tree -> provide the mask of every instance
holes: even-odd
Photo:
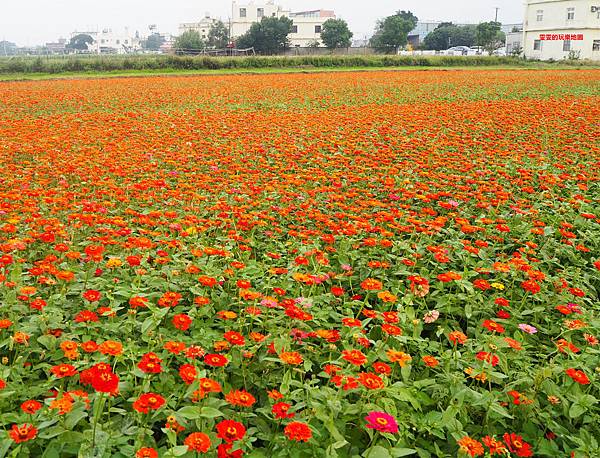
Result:
[[[505,34],[501,30],[501,25],[499,22],[491,21],[478,24],[477,29],[477,44],[482,47],[491,55],[493,51],[500,47],[505,40]]]
[[[164,37],[157,33],[152,33],[147,39],[142,42],[142,47],[147,50],[155,51],[159,50],[161,46],[165,41]]]
[[[444,50],[452,46],[466,46],[471,47],[476,45],[477,41],[477,33],[476,26],[469,25],[465,26],[458,26],[451,23],[443,23],[425,37],[423,41],[423,48],[430,50]]]
[[[220,20],[212,24],[209,31],[208,38],[208,47],[215,49],[222,49],[226,48],[229,43],[229,30],[225,24]]]
[[[342,19],[328,19],[323,24],[321,34],[321,39],[324,45],[329,49],[346,48],[350,47],[353,34],[349,29],[347,22]]]
[[[389,16],[378,21],[374,35],[371,40],[371,46],[380,51],[388,53],[392,52],[396,53],[401,47],[406,45],[408,41],[407,38],[410,31],[414,29],[419,19],[409,11],[398,11],[395,15]]]
[[[70,42],[67,44],[67,48],[82,51],[88,51],[88,44],[94,43],[94,39],[88,34],[77,34],[71,38]]]
[[[290,47],[288,36],[292,29],[293,21],[286,17],[263,17],[260,22],[253,23],[248,31],[243,35],[237,39],[237,48],[253,48],[258,54],[276,54],[286,50]]]
[[[188,30],[176,38],[174,46],[177,52],[190,53],[194,53],[203,50],[206,46],[205,42],[201,37],[199,32],[195,30]]]

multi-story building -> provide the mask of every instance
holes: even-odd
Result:
[[[558,60],[566,58],[575,58],[600,60],[600,0],[526,0],[524,29],[523,30],[523,45],[524,55],[528,58],[545,60],[552,59]]]
[[[88,51],[92,53],[101,54],[124,54],[137,51],[141,48],[141,41],[138,31],[133,36],[126,27],[123,31],[114,31],[109,28],[100,30],[82,31],[76,31],[71,33],[71,38],[77,35],[82,34],[88,35],[95,41],[88,45]]]
[[[506,55],[513,55],[518,56],[522,55],[523,51],[523,30],[514,30],[506,33]]]
[[[327,10],[316,10],[297,12],[293,12],[278,5],[273,0],[265,2],[239,2],[234,0],[232,3],[232,14],[230,24],[230,35],[234,39],[246,33],[254,22],[260,22],[263,17],[289,17],[293,22],[292,31],[289,35],[289,39],[292,47],[307,47],[319,40],[323,24],[327,19],[335,18],[335,12]]]
[[[179,35],[183,34],[184,32],[192,30],[197,31],[204,40],[208,39],[208,35],[212,26],[218,19],[211,18],[209,13],[207,12],[203,18],[199,22],[183,23],[179,24]]]

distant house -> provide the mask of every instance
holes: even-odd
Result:
[[[196,22],[184,23],[179,24],[179,35],[191,30],[196,31],[200,34],[201,38],[205,40],[208,39],[208,35],[212,26],[218,19],[211,18],[209,13],[206,13],[204,17],[200,21]]]
[[[234,39],[246,33],[254,22],[260,22],[263,17],[287,17],[293,21],[292,31],[289,35],[289,39],[292,47],[307,47],[316,41],[320,40],[323,23],[328,19],[337,17],[333,11],[320,9],[296,12],[286,9],[274,3],[274,1],[268,1],[264,3],[258,2],[244,2],[232,1],[232,15],[230,25],[230,29],[231,37]]]
[[[523,47],[524,55],[528,58],[545,60],[552,59],[558,60],[571,57],[576,57],[584,59],[600,60],[600,1],[593,2],[585,0],[527,0],[525,8],[525,21],[523,29]]]
[[[91,36],[94,41],[88,45],[88,51],[97,54],[123,54],[140,51],[141,47],[141,39],[137,32],[133,36],[126,27],[123,31],[114,31],[110,27],[105,29],[92,31],[76,31],[71,33],[71,38],[77,35],[84,34]]]

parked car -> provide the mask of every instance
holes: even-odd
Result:
[[[447,50],[446,50],[445,54],[450,55],[464,55],[464,56],[468,55],[470,48],[466,46],[454,46],[456,47],[452,47]]]

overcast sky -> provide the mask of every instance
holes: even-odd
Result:
[[[141,34],[146,34],[149,24],[157,24],[161,32],[176,33],[179,22],[191,22],[202,17],[205,12],[225,20],[231,15],[231,0],[0,0],[0,40],[6,39],[21,45],[34,45],[56,40],[59,36],[68,37],[73,30],[105,28],[122,29],[127,26],[132,31],[139,30]],[[371,34],[376,20],[401,9],[410,10],[421,20],[451,20],[455,22],[476,22],[494,19],[494,7],[499,7],[499,21],[505,23],[522,22],[523,0],[282,0],[275,2],[293,10],[332,9],[338,16],[347,20],[357,39]]]

